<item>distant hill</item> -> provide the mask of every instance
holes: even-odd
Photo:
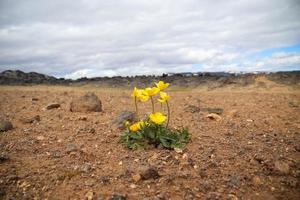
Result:
[[[184,87],[193,87],[206,86],[210,88],[214,88],[228,86],[247,86],[256,84],[257,80],[268,80],[277,84],[292,85],[300,85],[300,71],[283,72],[265,73],[258,72],[250,73],[238,73],[216,72],[206,72],[192,73],[188,72],[184,73],[176,73],[164,74],[160,76],[143,76],[121,77],[122,76],[109,77],[82,78],[75,80],[60,78],[59,79],[54,77],[34,72],[25,73],[19,70],[7,70],[0,73],[0,85],[26,85],[39,84],[62,85],[80,85],[91,84],[106,87],[134,87],[132,86],[144,87],[155,81],[162,80],[170,83],[175,86]],[[260,85],[262,86],[265,84],[260,81]]]

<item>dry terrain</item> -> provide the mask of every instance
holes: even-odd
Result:
[[[234,88],[207,90],[203,88],[193,89],[170,89],[172,114],[170,126],[174,128],[185,126],[189,128],[192,140],[181,153],[160,148],[134,151],[127,149],[118,142],[122,131],[113,126],[112,122],[122,110],[134,110],[129,90],[89,87],[29,86],[0,86],[0,118],[12,121],[13,129],[0,133],[0,199],[63,199],[121,199],[147,200],[214,199],[300,199],[300,89],[283,86],[265,87],[273,84],[265,81],[264,87]],[[70,103],[73,98],[82,95],[88,91],[94,92],[102,102],[103,111],[90,113],[70,112]],[[207,118],[209,112],[214,112],[221,116],[219,120]],[[50,103],[58,103],[61,107],[48,110],[44,108]],[[143,111],[149,111],[150,102],[141,105]],[[142,179],[140,175],[150,170],[150,174]],[[162,108],[158,103],[156,109]]]

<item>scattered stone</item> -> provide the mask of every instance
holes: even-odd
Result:
[[[132,180],[133,178],[134,182],[136,182],[140,181],[142,177],[141,176],[140,174],[134,174],[136,175],[132,175]]]
[[[109,200],[127,200],[127,195],[117,194],[113,194]]]
[[[40,141],[44,140],[46,138],[43,136],[37,136],[37,138],[36,139]]]
[[[294,147],[296,151],[300,152],[300,145],[298,145]]]
[[[76,98],[73,99],[70,104],[70,111],[73,112],[101,112],[102,110],[102,104],[98,97],[93,93],[89,92],[83,96]]]
[[[9,156],[7,154],[3,153],[1,153],[0,156],[0,163],[1,163],[5,162],[9,160]]]
[[[88,191],[85,196],[87,200],[93,200],[95,193],[92,191]]]
[[[206,117],[212,120],[220,121],[221,119],[221,117],[217,114],[211,113],[207,115],[206,116]]]
[[[96,182],[94,182],[96,181],[92,179],[90,180],[85,181],[85,185],[89,187],[90,187],[94,186]]]
[[[202,108],[200,109],[203,113],[204,112],[212,113],[220,115],[223,113],[223,109],[221,108]]]
[[[83,121],[87,121],[87,117],[85,116],[80,116],[78,119],[78,120]]]
[[[278,173],[282,175],[286,175],[290,173],[290,169],[289,164],[283,161],[275,161],[274,166],[275,169]]]
[[[183,150],[179,148],[174,148],[175,152],[178,153],[183,153]]]
[[[81,171],[87,173],[89,173],[92,169],[91,165],[89,163],[85,163],[81,168]]]
[[[184,111],[192,113],[200,112],[201,108],[200,110],[200,107],[193,105],[188,105],[188,106],[184,108]]]
[[[156,179],[160,177],[160,176],[157,170],[151,167],[150,167],[148,168],[147,168],[143,170],[142,170],[140,174],[142,179],[145,180],[152,179]]]
[[[233,188],[234,187],[239,187],[241,183],[241,177],[238,175],[234,175],[230,177],[227,184],[228,186]]]
[[[25,124],[32,123],[36,121],[37,122],[41,121],[40,120],[40,116],[38,115],[33,116],[35,117],[25,118],[20,119],[21,122]]]
[[[47,105],[45,109],[47,110],[56,109],[60,107],[60,104],[58,103],[51,103]]]
[[[228,112],[228,116],[231,118],[239,117],[238,116],[238,110],[233,109],[235,110],[231,110]]]
[[[13,126],[11,122],[6,120],[0,120],[0,132],[3,132],[13,129]]]
[[[130,188],[134,189],[138,187],[134,184],[130,184]]]
[[[33,97],[31,100],[34,101],[38,101],[40,99],[36,98]]]
[[[259,186],[263,184],[263,182],[260,177],[256,176],[255,175],[252,179],[252,183],[256,186]]]
[[[100,182],[103,184],[109,183],[110,179],[110,177],[108,176],[101,176],[100,178]]]
[[[125,128],[125,121],[129,121],[131,123],[137,120],[136,113],[131,111],[125,110],[126,111],[122,111],[112,122],[112,124],[118,128]]]
[[[78,147],[73,143],[71,143],[67,145],[67,151],[66,149],[67,153],[73,152],[78,150]]]

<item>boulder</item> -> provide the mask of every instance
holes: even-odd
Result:
[[[73,112],[101,112],[102,110],[102,106],[101,102],[97,96],[93,93],[89,92],[83,96],[76,98],[73,99],[70,104],[70,111]]]

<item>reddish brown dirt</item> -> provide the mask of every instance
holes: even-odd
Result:
[[[130,151],[118,143],[121,132],[110,125],[121,110],[133,109],[133,104],[130,98],[130,91],[88,88],[46,87],[0,87],[0,105],[1,117],[8,119],[13,123],[15,129],[0,133],[0,152],[9,158],[0,162],[0,199],[88,199],[92,193],[94,199],[109,199],[114,194],[126,195],[128,199],[174,199],[300,199],[299,185],[300,171],[300,115],[299,90],[282,89],[278,90],[227,90],[205,91],[195,90],[171,91],[172,98],[171,103],[172,112],[171,127],[187,126],[193,138],[182,153],[161,149],[152,149],[141,151]],[[93,91],[102,100],[103,112],[97,113],[73,113],[68,110],[72,97],[81,95],[87,91]],[[206,118],[207,112],[191,112],[184,109],[189,105],[223,109],[220,122]],[[135,183],[132,178],[141,168],[148,166],[155,167],[160,175],[158,179],[141,180]],[[22,123],[21,118],[29,118],[39,114],[41,121],[32,123]],[[51,102],[61,103],[61,109],[43,110]],[[37,102],[31,99],[38,98]]]

